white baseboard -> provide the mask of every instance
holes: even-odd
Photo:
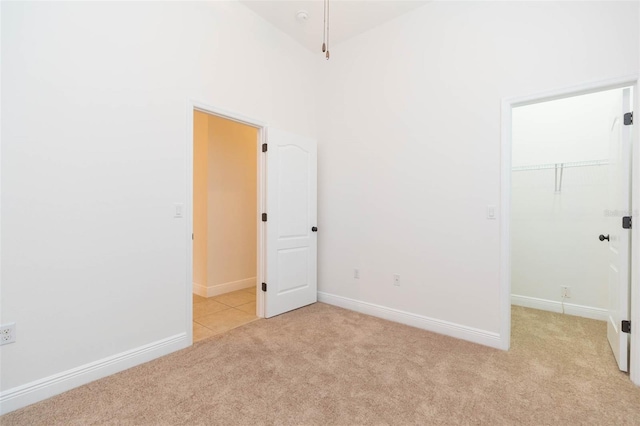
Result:
[[[255,277],[245,279],[211,286],[204,286],[193,282],[193,293],[203,297],[211,297],[239,290],[256,286],[257,282]]]
[[[561,302],[518,295],[511,295],[511,303],[514,305],[536,309],[560,313],[563,311]],[[568,315],[578,316],[598,320],[606,321],[608,316],[608,311],[605,309],[573,304],[565,302],[564,305],[564,313]]]
[[[207,287],[199,284],[195,282],[193,282],[193,293],[199,296],[203,297],[207,297]]]
[[[344,297],[322,292],[318,292],[318,301],[358,312],[407,325],[456,338],[465,340],[498,349],[502,349],[500,334],[441,320],[432,318],[399,310]]]
[[[158,341],[69,370],[4,391],[0,393],[0,415],[4,414],[51,397],[85,384],[157,358],[187,347],[188,343],[186,333],[182,333]]]

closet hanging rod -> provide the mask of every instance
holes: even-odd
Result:
[[[609,160],[591,160],[589,161],[557,163],[542,164],[538,165],[520,166],[512,167],[512,171],[530,171],[535,170],[554,169],[561,166],[564,168],[574,167],[597,166],[609,165]]]

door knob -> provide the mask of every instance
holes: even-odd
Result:
[[[318,228],[315,226],[314,226],[311,228],[312,232],[317,232]]]
[[[609,235],[604,236],[604,235],[601,234],[599,237],[599,240],[601,241],[608,240],[609,242],[610,238]]]

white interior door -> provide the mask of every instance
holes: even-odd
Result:
[[[623,114],[630,111],[630,89],[623,89],[621,100],[612,113],[609,149],[609,208],[610,212],[608,228],[609,234],[609,272],[608,276],[609,302],[609,314],[607,330],[607,336],[620,370],[628,372],[629,354],[629,334],[621,331],[621,320],[629,320],[630,266],[630,229],[622,229],[622,216],[630,216],[631,138],[631,126],[624,125]]]
[[[269,127],[268,132],[266,203],[267,216],[266,229],[266,272],[265,317],[270,317],[317,302],[317,174],[317,154],[316,141]]]

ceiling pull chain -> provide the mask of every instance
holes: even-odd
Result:
[[[326,25],[327,19],[327,0],[325,0],[323,6],[323,11],[324,15],[323,22],[323,34],[322,53],[326,52],[326,35],[327,23]]]
[[[326,48],[327,46],[326,54],[326,58],[328,61],[330,57],[329,46],[329,22],[330,18],[329,13],[330,15],[329,4],[329,0],[326,0]]]

